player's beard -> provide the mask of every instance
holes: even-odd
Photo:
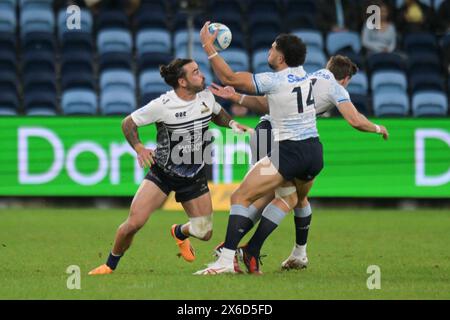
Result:
[[[203,80],[201,85],[194,85],[190,83],[188,85],[187,89],[190,91],[197,93],[202,91],[205,90],[206,87],[205,80]]]
[[[269,62],[268,63],[269,67],[273,70],[276,70],[274,66]]]

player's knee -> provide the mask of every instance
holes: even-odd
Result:
[[[190,218],[189,233],[196,238],[197,238],[204,241],[208,241],[212,236],[212,215],[207,216]]]
[[[307,206],[309,204],[308,199],[307,197],[302,197],[304,198],[298,198],[298,199],[297,203],[296,208],[303,208]]]
[[[298,201],[298,197],[296,192],[296,188],[293,186],[290,186],[286,187],[278,187],[275,191],[275,198],[278,199],[282,200],[289,210],[290,210],[295,207]]]
[[[144,223],[138,222],[140,221],[130,220],[130,219],[126,221],[123,226],[123,230],[125,234],[134,234],[136,233],[142,228],[143,224]]]

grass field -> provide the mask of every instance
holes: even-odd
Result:
[[[116,228],[126,218],[127,210],[49,210],[1,209],[0,214],[0,299],[450,299],[450,212],[427,210],[408,211],[386,210],[318,210],[314,212],[308,247],[309,268],[301,271],[280,271],[280,262],[290,253],[294,240],[293,216],[289,216],[267,241],[262,252],[268,255],[263,262],[264,275],[260,277],[249,275],[195,276],[191,274],[212,260],[212,248],[224,238],[227,220],[227,213],[215,213],[215,232],[210,242],[193,241],[198,259],[190,265],[176,256],[177,248],[169,233],[170,225],[186,221],[184,213],[160,211],[154,214],[137,236],[132,247],[127,253],[113,275],[96,277],[86,276],[89,270],[103,263],[110,249]],[[81,270],[81,290],[68,290],[66,268],[70,265],[78,265]],[[378,265],[381,269],[381,290],[367,290],[368,265]]]

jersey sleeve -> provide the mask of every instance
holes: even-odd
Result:
[[[131,117],[138,127],[147,125],[155,122],[159,122],[163,121],[164,107],[159,99],[157,99],[152,101],[143,107],[131,113]]]
[[[350,96],[347,90],[342,86],[337,83],[335,83],[330,87],[329,94],[329,98],[334,105],[336,106],[344,102],[350,102]]]
[[[278,77],[276,73],[270,72],[267,72],[263,73],[253,74],[253,80],[256,91],[257,94],[260,95],[273,92],[279,83]]]
[[[219,114],[222,108],[222,107],[219,103],[215,101],[213,105],[213,107],[212,111],[215,115]]]

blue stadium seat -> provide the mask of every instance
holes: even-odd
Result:
[[[255,52],[254,53],[252,57],[252,64],[253,72],[255,73],[268,72],[274,71],[270,69],[267,59],[268,57],[267,49],[262,49]]]
[[[278,13],[280,8],[279,7],[277,1],[269,0],[247,0],[247,6],[246,11],[250,13],[259,14],[265,14],[269,12]]]
[[[25,95],[31,92],[45,92],[52,93],[56,95],[56,84],[55,75],[52,73],[34,73],[25,75],[24,80],[24,89]]]
[[[48,9],[52,7],[54,0],[20,0],[20,4],[19,2],[20,8],[22,10],[33,9],[37,8],[39,9],[43,8],[44,9]]]
[[[95,90],[95,82],[94,77],[92,73],[82,72],[75,73],[67,73],[61,75],[61,90],[64,91],[70,89],[80,89]]]
[[[307,73],[311,73],[324,68],[326,67],[327,60],[325,55],[323,51],[315,49],[307,53],[304,65],[303,66],[305,70]]]
[[[20,19],[21,35],[22,39],[27,34],[31,32],[43,32],[54,33],[55,21],[52,10],[48,9],[37,8],[35,9],[24,9],[21,13]]]
[[[18,80],[18,76],[16,73],[8,71],[4,71],[0,70],[0,91],[1,93],[11,91],[17,92]]]
[[[409,102],[408,97],[406,93],[397,92],[377,93],[375,92],[373,100],[374,113],[376,117],[383,116],[406,116],[409,111]]]
[[[270,30],[263,31],[265,32],[256,31],[250,35],[250,44],[253,51],[264,49],[266,50],[266,52],[271,48],[272,44],[277,36],[279,35],[279,32],[278,32],[274,30],[270,31]]]
[[[134,92],[124,91],[115,91],[111,92],[109,91],[106,93],[102,93],[100,99],[100,106],[102,114],[109,115],[128,115],[136,109],[136,104]]]
[[[141,96],[141,104],[143,105],[158,97],[162,94],[166,92],[171,90],[170,86],[166,84],[160,75],[159,70],[147,70],[149,71],[142,72],[139,79],[139,84]]]
[[[370,113],[368,103],[368,99],[366,94],[351,94],[351,100],[353,104],[357,109],[359,112],[365,115],[369,115]]]
[[[97,25],[97,29],[100,33],[104,29],[124,29],[128,30],[130,26],[127,15],[124,12],[116,10],[102,10],[98,15],[96,19]]]
[[[174,20],[173,18],[172,29],[176,32],[183,30],[187,30],[188,26],[187,24],[188,18],[188,16],[184,13],[178,12],[175,16]],[[205,22],[206,20],[207,22],[206,16],[202,14],[199,14],[194,17],[194,29],[196,29],[200,30],[203,26]]]
[[[119,52],[132,53],[132,39],[131,34],[129,30],[115,29],[106,29],[99,32],[97,39],[97,46],[99,54],[111,52]]]
[[[438,74],[441,73],[441,61],[439,57],[436,53],[428,53],[418,52],[416,53],[411,53],[409,56],[409,70],[411,75],[416,74],[434,73]]]
[[[406,92],[408,87],[407,82],[406,76],[404,73],[393,71],[378,71],[372,74],[371,83],[371,89],[374,94],[385,93],[402,93]]]
[[[92,36],[89,32],[75,31],[76,32],[68,31],[62,35],[61,45],[63,54],[75,52],[94,52]]]
[[[278,33],[282,30],[282,23],[280,17],[274,13],[269,11],[269,12],[263,14],[259,13],[259,14],[251,12],[249,13],[248,24],[248,29],[253,32],[257,31],[261,32],[270,31],[274,31]]]
[[[53,53],[45,51],[40,52],[26,52],[23,57],[23,66],[22,70],[25,75],[31,73],[51,73],[55,74],[55,57]]]
[[[63,113],[67,115],[77,115],[82,114],[93,115],[97,113],[97,96],[93,90],[81,89],[71,89],[63,92],[62,96],[62,100],[61,104]]]
[[[399,71],[406,72],[407,68],[407,64],[405,58],[398,54],[394,53],[378,53],[369,56],[367,61],[369,69],[372,72],[384,70],[395,70]]]
[[[214,16],[215,13],[217,13],[238,14],[242,12],[242,8],[240,2],[237,0],[212,0],[210,1],[209,2],[209,7]],[[220,20],[213,20],[216,21],[222,21]]]
[[[0,115],[17,115],[19,106],[19,100],[17,94],[14,89],[14,91],[2,91],[2,94],[0,94]]]
[[[93,18],[91,12],[87,9],[81,7],[80,14],[80,29],[70,29],[67,26],[67,20],[72,14],[68,14],[66,9],[60,10],[58,14],[58,32],[59,40],[63,38],[64,34],[68,32],[72,34],[77,32],[81,32],[85,33],[92,34],[93,26]],[[70,23],[71,28],[72,27]],[[71,22],[73,21],[68,21]]]
[[[17,60],[15,52],[13,52],[5,50],[4,51],[0,49],[0,70],[2,71],[16,73],[17,71]]]
[[[443,92],[435,91],[420,91],[422,92],[415,93],[412,97],[412,112],[415,117],[422,116],[446,116],[448,111],[448,101],[447,97]]]
[[[361,50],[361,43],[359,34],[355,32],[347,31],[343,31],[341,32],[331,32],[327,34],[326,43],[327,50],[330,55],[334,55],[336,52],[345,48],[351,48],[355,53],[359,53]]]
[[[132,57],[131,53],[121,52],[108,52],[103,54],[99,58],[99,71],[102,72],[107,69],[122,69],[131,70],[132,66]]]
[[[92,53],[75,51],[67,53],[62,56],[61,69],[61,74],[64,75],[70,74],[85,73],[94,74],[93,57]]]
[[[211,21],[218,21],[223,24],[224,24],[229,27],[233,34],[233,38],[236,32],[242,32],[243,27],[242,16],[239,14],[235,12],[224,11],[220,11],[214,10],[214,11],[211,16]]]
[[[286,5],[285,11],[284,18],[286,29],[291,31],[302,28],[311,29],[317,29],[317,17],[318,13],[317,2],[310,0],[297,0],[293,1],[288,1]]]
[[[441,91],[445,91],[445,87],[443,78],[438,74],[424,74],[418,73],[411,76],[410,80],[410,84],[411,92],[414,93],[418,91],[425,91],[430,90]]]
[[[26,92],[24,96],[24,102],[25,110],[27,115],[36,115],[49,116],[56,115],[56,94],[53,92],[33,91],[29,93]]]
[[[9,32],[4,31],[0,32],[0,50],[3,51],[15,52],[16,50],[16,37],[14,32]]]
[[[348,92],[353,95],[354,94],[367,95],[368,89],[368,82],[366,74],[362,71],[359,71],[352,77],[350,82],[347,88]]]
[[[136,42],[137,52],[139,56],[146,53],[152,52],[156,52],[170,54],[172,49],[171,40],[171,35],[169,31],[160,29],[143,29],[138,32],[136,38]]]
[[[168,26],[167,22],[168,20],[166,10],[164,9],[164,5],[160,4],[154,4],[146,5],[144,2],[136,13],[135,19],[135,23],[137,30],[148,29],[162,29],[167,30]]]
[[[17,23],[16,20],[16,15],[14,10],[6,8],[1,8],[0,13],[0,32],[15,32]]]
[[[174,35],[174,48],[175,52],[182,51],[182,48],[186,48],[188,44],[188,30],[182,29],[177,31],[176,31]],[[202,45],[199,34],[200,30],[199,29],[193,31],[193,46],[196,47],[196,46],[201,48]]]
[[[419,33],[411,33],[404,36],[404,46],[405,50],[409,53],[416,53],[420,52],[429,53],[429,52],[433,53],[437,53],[437,45],[436,36],[431,33],[427,33],[423,32]]]
[[[195,46],[193,49],[192,53],[192,57],[194,57],[195,62],[199,65],[200,71],[204,72],[210,68],[209,63],[209,61],[206,54],[203,49],[203,48]],[[175,57],[178,58],[184,58],[188,57],[188,48],[182,46],[178,48],[178,49],[175,53]]]
[[[3,0],[0,4],[0,11],[11,10],[11,11],[15,11],[16,10],[17,2],[16,0]]]
[[[222,52],[221,55],[225,61],[229,64],[233,71],[248,71],[249,67],[248,56],[246,51],[241,49],[229,49]]]
[[[124,91],[135,92],[135,88],[136,86],[134,76],[131,71],[123,70],[109,70],[101,73],[100,78],[100,88],[103,93],[115,91]]]
[[[173,58],[173,56],[168,54],[158,53],[146,53],[139,57],[138,60],[139,70],[155,69],[159,68],[160,65],[169,63]]]
[[[25,52],[44,51],[51,52],[55,52],[56,44],[54,38],[53,33],[49,32],[31,32],[24,35],[22,43],[22,47]]]
[[[319,50],[323,50],[323,39],[322,35],[320,31],[312,30],[306,30],[302,29],[304,30],[296,30],[292,32],[295,35],[302,39],[302,41],[306,44],[308,49],[313,48]]]

